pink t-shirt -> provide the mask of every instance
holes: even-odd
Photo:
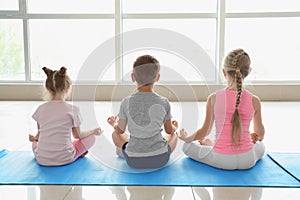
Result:
[[[79,127],[82,121],[82,119],[78,107],[72,105],[60,100],[53,100],[39,106],[33,115],[33,119],[37,121],[40,126],[40,134],[39,138],[35,152],[36,158],[39,164],[49,166],[58,165],[62,165],[70,163],[73,159],[76,151],[72,144],[71,136],[73,127]]]
[[[249,129],[250,123],[254,115],[254,110],[252,100],[252,94],[246,90],[242,91],[240,102],[238,109],[242,126],[242,134],[240,140],[240,144],[238,147],[234,147],[232,143],[231,136],[232,126],[231,122],[232,116],[235,110],[235,106],[237,91],[233,90],[220,90],[216,92],[216,98],[214,108],[214,113],[216,128],[216,138],[214,147],[214,151],[219,153],[226,154],[237,154],[246,152],[252,149],[253,145]]]

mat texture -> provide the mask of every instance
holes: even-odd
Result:
[[[201,163],[192,160],[186,157],[183,157],[171,163],[166,167],[151,172],[139,171],[124,172],[128,166],[122,158],[114,158],[118,167],[124,166],[124,171],[113,169],[114,166],[109,167],[97,161],[91,156],[86,157],[78,160],[72,164],[60,167],[43,167],[38,165],[35,160],[31,151],[10,151],[0,159],[0,184],[48,184],[87,185],[102,185],[111,186],[115,185],[162,186],[237,186],[246,187],[250,186],[261,187],[300,187],[299,182],[287,173],[267,156],[260,160],[254,168],[247,170],[240,170],[230,171],[217,169]]]
[[[281,167],[285,170],[292,176],[300,182],[300,153],[292,153],[274,152],[269,152],[268,155],[275,162]]]
[[[102,173],[98,173],[104,169],[96,160],[85,158],[80,158],[75,162],[71,164],[59,167],[47,167],[38,165],[31,151],[8,151],[6,155],[0,158],[0,184],[42,184],[80,184],[82,183],[87,184],[91,182],[96,182],[99,178]]]

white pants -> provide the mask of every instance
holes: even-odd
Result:
[[[189,157],[199,162],[201,162],[217,168],[232,170],[237,169],[248,169],[254,166],[259,159],[261,159],[265,152],[265,145],[261,142],[256,142],[251,150],[247,152],[238,154],[221,154],[213,151],[213,146],[207,146],[201,145],[197,142],[193,142],[191,143],[185,143],[183,147],[183,152]]]

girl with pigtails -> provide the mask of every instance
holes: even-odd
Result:
[[[223,74],[227,82],[226,88],[217,91],[208,97],[206,107],[206,117],[204,121],[203,126],[190,136],[182,128],[179,134],[179,138],[185,142],[183,149],[184,153],[189,157],[195,160],[217,168],[232,170],[237,169],[247,169],[253,167],[256,163],[265,154],[265,147],[262,142],[265,130],[262,122],[261,111],[261,104],[259,98],[243,88],[243,81],[251,71],[249,55],[243,49],[237,49],[230,52],[225,58],[223,66]],[[212,141],[206,137],[212,129],[213,123],[215,123],[216,131],[215,141]],[[254,132],[250,133],[249,129],[252,119]]]
[[[80,131],[80,127],[82,120],[79,108],[70,104],[65,101],[71,90],[71,80],[66,73],[67,68],[63,67],[58,70],[53,70],[43,67],[43,70],[47,76],[45,84],[46,91],[48,94],[49,98],[47,102],[39,106],[32,116],[37,123],[38,130],[36,135],[29,135],[29,139],[32,143],[32,148],[38,163],[45,166],[54,166],[65,165],[73,162],[78,158],[86,155],[89,148],[95,143],[95,135],[100,135],[103,131],[99,128],[88,131]],[[76,139],[72,142],[72,135]]]

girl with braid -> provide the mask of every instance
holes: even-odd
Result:
[[[189,157],[195,160],[212,166],[218,168],[231,170],[238,169],[247,169],[253,167],[260,158],[264,155],[265,147],[262,142],[265,130],[262,122],[261,111],[261,104],[259,98],[243,88],[243,81],[251,71],[249,55],[243,49],[236,49],[228,54],[224,61],[223,70],[223,74],[227,82],[226,88],[215,92],[208,97],[206,107],[206,117],[202,127],[189,137],[184,129],[179,132],[179,138],[186,142],[183,147],[184,153]],[[216,137],[214,142],[205,137],[210,133],[214,122],[216,127]],[[250,134],[249,127],[252,119],[254,132]]]
[[[69,164],[77,159],[77,158],[85,156],[89,148],[95,143],[95,135],[100,135],[103,131],[99,128],[88,131],[80,131],[80,127],[82,120],[79,108],[70,104],[65,101],[71,90],[71,80],[66,73],[67,68],[63,67],[58,70],[53,70],[43,67],[43,70],[47,76],[45,84],[46,90],[50,97],[49,101],[39,106],[32,116],[37,123],[38,131],[36,135],[29,135],[29,139],[32,143],[32,148],[38,163],[45,166],[56,166]],[[75,139],[73,142],[71,139],[71,134]]]

